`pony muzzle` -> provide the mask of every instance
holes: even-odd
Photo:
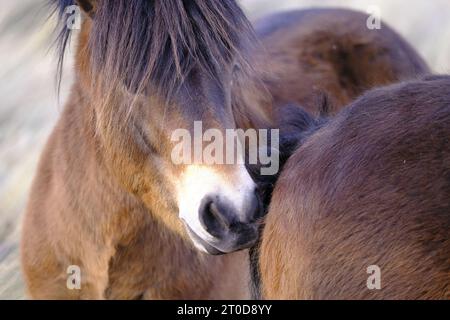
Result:
[[[257,220],[261,217],[261,203],[259,197],[255,194],[249,201],[248,212],[244,213],[247,218],[243,221],[239,220],[238,216],[233,208],[232,204],[221,201],[219,197],[208,196],[203,200],[199,210],[199,220],[204,229],[215,238],[209,244],[222,253],[228,253],[248,248],[254,245],[257,240],[258,236]]]
[[[180,217],[191,240],[198,249],[204,252],[215,255],[229,253],[249,248],[255,244],[259,235],[258,231],[259,221],[263,213],[263,208],[261,200],[256,191],[256,186],[244,167],[239,167],[232,182],[224,180],[222,175],[216,173],[210,168],[197,168],[191,169],[185,176],[184,182],[179,190],[179,203]]]

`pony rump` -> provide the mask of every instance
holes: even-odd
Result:
[[[224,66],[234,61],[241,68],[249,66],[248,59],[240,52],[244,45],[241,41],[254,38],[252,26],[240,8],[234,0],[215,1],[193,0],[172,0],[168,1],[150,0],[118,0],[112,1],[98,0],[89,41],[91,58],[94,74],[103,73],[110,89],[115,85],[123,82],[132,93],[145,93],[149,90],[168,100],[175,93],[194,66],[211,75],[213,79],[218,79]],[[71,31],[66,28],[60,34],[60,57],[63,57]],[[64,8],[74,4],[74,0],[57,0],[57,4],[60,12],[64,12]]]

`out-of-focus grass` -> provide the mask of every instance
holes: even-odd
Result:
[[[24,297],[23,284],[21,280],[18,247],[21,215],[23,211],[28,189],[32,179],[40,151],[62,107],[58,102],[56,95],[55,74],[56,60],[54,55],[48,51],[51,44],[53,21],[44,22],[49,12],[45,0],[2,0],[2,9],[0,13],[0,180],[0,299],[18,299]],[[321,6],[333,6],[348,7],[366,11],[369,5],[376,5],[380,7],[383,19],[405,36],[423,55],[436,72],[450,72],[450,32],[450,2],[446,0],[340,0],[240,0],[248,13],[253,19],[275,11],[300,7]],[[64,101],[70,86],[71,78],[71,59],[67,60],[60,100]]]
[[[46,22],[49,12],[46,6],[47,1],[25,0],[18,1],[10,0],[3,0],[0,15],[0,82],[0,274],[0,299],[16,299],[23,298],[24,294],[20,271],[18,244],[20,235],[21,215],[24,209],[27,194],[40,152],[61,108],[57,105],[55,79],[55,56],[49,51],[52,41],[53,21]],[[64,82],[61,96],[63,100],[67,92],[70,80]]]

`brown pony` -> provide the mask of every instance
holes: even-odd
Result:
[[[426,71],[421,59],[387,27],[372,33],[365,29],[365,15],[339,10],[309,12],[306,17],[288,14],[291,24],[282,26],[274,18],[273,29],[261,36],[262,47],[284,46],[288,54],[254,49],[252,27],[234,0],[220,1],[186,0],[175,1],[123,0],[79,0],[75,2],[84,10],[84,20],[77,41],[74,82],[71,94],[43,153],[31,192],[23,228],[22,261],[28,292],[32,298],[135,299],[166,299],[249,298],[248,260],[246,251],[234,252],[252,246],[258,238],[258,221],[262,212],[255,185],[244,165],[175,164],[170,157],[174,146],[171,135],[176,129],[194,130],[194,121],[202,121],[203,129],[267,128],[277,124],[277,105],[289,100],[308,105],[318,91],[329,90],[332,98],[347,99],[369,86],[411,76]],[[339,50],[359,59],[354,66],[352,60],[327,61],[328,56],[312,59],[334,49],[311,42],[324,15],[335,19],[337,23],[328,25],[328,41],[336,41]],[[71,265],[81,270],[81,287],[77,291],[67,285]],[[64,26],[61,35],[61,56],[70,36],[62,14],[61,21]],[[76,4],[71,0],[58,0],[56,4],[64,14],[66,6]],[[278,31],[286,35],[284,43],[271,38]],[[364,61],[370,62],[374,75],[366,76]],[[250,60],[259,66],[265,61],[274,68],[252,68]],[[349,69],[358,85],[345,79]],[[350,92],[341,98],[341,83]],[[309,40],[300,45],[305,33],[310,35]],[[335,33],[337,29],[348,29],[350,33]],[[360,16],[361,26],[354,21]]]
[[[259,259],[262,298],[271,299],[450,299],[450,76],[436,76],[373,90],[361,97],[334,118],[325,122],[311,119],[308,130],[299,141],[300,146],[288,161],[275,188],[262,237]]]
[[[261,95],[261,87],[252,94],[247,83],[236,81],[245,93],[235,91],[236,109],[243,105],[246,109],[240,113],[251,112],[250,118],[255,118],[255,110],[248,106],[255,106],[269,113],[269,118],[278,119],[279,108],[290,103],[296,103],[313,114],[317,114],[317,97],[326,92],[330,100],[331,114],[335,113],[365,91],[376,86],[390,84],[398,81],[411,79],[429,73],[428,67],[412,47],[400,36],[382,21],[380,30],[369,30],[367,26],[368,16],[359,12],[343,9],[310,9],[278,13],[264,18],[254,23],[257,35],[264,48],[250,53],[257,70],[255,77],[262,80],[270,95]]]

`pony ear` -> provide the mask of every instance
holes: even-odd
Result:
[[[96,10],[97,0],[76,0],[76,2],[85,13],[92,18],[93,18],[94,14]]]

